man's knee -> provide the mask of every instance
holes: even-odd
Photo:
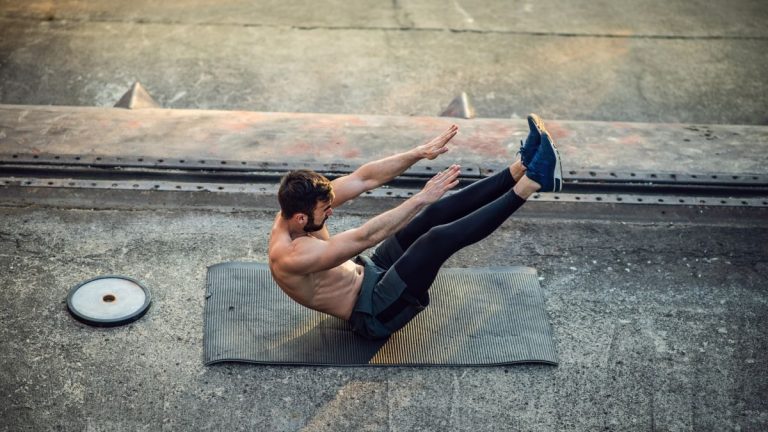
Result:
[[[446,225],[443,225],[434,227],[422,236],[424,242],[433,250],[444,250],[456,242],[455,236],[451,229]]]
[[[445,213],[446,209],[444,208],[446,204],[445,199],[441,199],[436,202],[431,204],[427,207],[420,213],[418,217],[431,222],[437,221],[443,219],[441,216]]]

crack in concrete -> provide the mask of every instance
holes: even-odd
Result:
[[[187,22],[171,20],[153,20],[142,18],[123,20],[119,19],[63,18],[9,14],[3,14],[0,18],[10,20],[22,20],[39,22],[80,23],[101,23],[171,25],[223,27],[268,28],[308,31],[318,30],[339,31],[399,31],[422,32],[447,32],[459,34],[465,33],[541,37],[586,38],[625,39],[650,40],[690,40],[697,41],[704,40],[767,41],[768,36],[712,35],[683,35],[639,34],[593,33],[565,32],[529,31],[482,29],[467,29],[424,27],[413,27],[413,21],[406,14],[407,21],[401,24],[401,17],[395,17],[400,25],[391,27],[379,26],[360,26],[278,25],[258,23],[218,22]],[[397,5],[397,1],[392,4]]]
[[[392,0],[392,5],[395,15],[394,17],[401,29],[402,28],[409,29],[413,29],[415,25],[414,21],[411,18],[410,13],[403,9],[400,4],[399,0]]]

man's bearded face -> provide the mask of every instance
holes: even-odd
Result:
[[[303,228],[305,232],[315,232],[321,230],[323,227],[329,216],[325,216],[320,224],[316,224],[315,221],[314,215],[309,214],[311,215],[308,215],[308,219],[307,223]]]

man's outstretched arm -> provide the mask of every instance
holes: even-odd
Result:
[[[335,267],[350,259],[387,238],[404,227],[420,210],[439,199],[443,194],[457,185],[460,169],[459,165],[454,165],[430,179],[421,191],[398,206],[373,218],[358,228],[351,229],[331,237],[328,241],[323,241],[309,237],[304,237],[294,245],[288,253],[281,257],[283,267],[289,271],[298,274],[307,274],[325,270]]]
[[[417,162],[423,159],[432,160],[449,150],[446,145],[457,133],[459,128],[453,124],[449,129],[439,136],[413,149],[399,154],[365,164],[349,175],[332,180],[334,195],[333,207],[337,207],[347,201],[356,197],[365,192],[376,188],[392,180]]]

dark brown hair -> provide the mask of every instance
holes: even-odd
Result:
[[[322,175],[310,170],[297,170],[290,172],[284,176],[281,182],[278,194],[278,198],[283,217],[288,218],[292,217],[295,213],[302,213],[312,216],[313,211],[318,201],[331,201],[333,197],[332,187],[330,181]]]

